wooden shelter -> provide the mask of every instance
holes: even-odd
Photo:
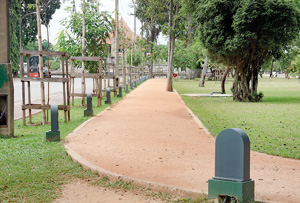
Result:
[[[52,105],[48,104],[43,105],[41,104],[31,104],[31,82],[46,82],[50,83],[55,82],[62,83],[63,87],[63,105],[58,105],[58,110],[63,110],[64,112],[65,122],[70,121],[70,108],[69,85],[68,62],[68,52],[48,51],[22,50],[21,50],[20,53],[21,70],[22,93],[22,102],[23,120],[23,124],[26,125],[26,110],[30,111],[29,112],[29,123],[32,124],[32,116],[31,109],[41,109],[50,110]],[[30,72],[28,67],[27,75],[24,74],[24,65],[23,60],[25,56],[28,65],[30,64],[29,59],[34,56],[51,57],[61,57],[62,71],[62,78],[49,78],[29,77]],[[25,91],[26,91],[25,87],[25,83],[27,83],[28,98],[26,104]],[[42,74],[44,73],[39,73]]]

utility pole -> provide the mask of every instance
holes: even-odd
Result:
[[[42,51],[42,39],[41,26],[40,9],[40,0],[36,0],[36,10],[37,18],[38,36],[38,43],[39,51]],[[45,106],[45,97],[44,86],[44,82],[40,82],[41,96],[41,102],[42,106]],[[43,71],[43,56],[40,55],[39,58],[39,66],[40,78],[44,78]],[[46,123],[46,116],[45,109],[42,109],[42,124],[45,125]]]
[[[118,79],[119,73],[119,66],[118,68],[119,62],[119,15],[118,17],[119,11],[119,0],[115,0],[115,10],[116,8],[115,17],[116,26],[115,31],[116,33],[115,38],[116,46],[116,50],[115,67],[115,74]]]
[[[83,0],[83,4],[82,8],[83,12],[83,19],[82,36],[82,57],[85,57],[85,52],[84,54],[85,50],[85,0]],[[82,94],[85,94],[85,78],[86,77],[82,76]],[[82,73],[86,72],[85,71],[85,67],[84,60],[82,60]],[[85,97],[82,97],[82,99],[81,104],[84,105],[85,103]]]

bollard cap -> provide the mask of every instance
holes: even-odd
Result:
[[[110,91],[110,88],[107,88],[107,91]]]
[[[237,181],[241,182],[250,180],[250,143],[249,139],[247,135],[243,130],[236,128],[226,129],[220,132],[216,139],[215,148],[215,175],[214,179]]]

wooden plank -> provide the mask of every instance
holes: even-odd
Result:
[[[54,57],[63,56],[68,56],[68,53],[67,52],[55,51],[44,51],[46,50],[41,51],[35,50],[21,50],[20,53],[20,55],[35,56],[50,56]]]
[[[26,105],[22,105],[22,110],[31,109],[40,109],[49,110],[51,109],[51,105],[44,105],[44,106],[40,104],[34,104],[28,105],[30,104],[24,104]],[[69,111],[70,110],[70,106],[58,105],[58,110],[65,110]]]
[[[99,61],[103,59],[100,57],[79,57],[71,56],[70,60],[71,58],[71,60],[84,61]]]
[[[101,74],[99,73],[72,73],[71,72],[70,77],[79,78],[85,77],[86,78],[100,78]]]
[[[24,82],[69,82],[69,78],[42,78],[26,77],[21,77],[21,81]]]

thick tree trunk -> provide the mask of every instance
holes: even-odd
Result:
[[[274,62],[272,57],[272,63],[270,73],[270,79],[273,75],[272,73],[273,71],[273,62]]]
[[[173,75],[174,69],[173,64],[174,54],[175,38],[174,36],[171,36],[170,41],[171,39],[170,44],[170,48],[168,68],[167,86],[166,89],[168,91],[173,91]]]
[[[237,101],[256,102],[260,100],[261,99],[255,95],[257,95],[258,79],[258,70],[257,66],[253,66],[252,64],[250,71],[246,71],[246,72],[243,70],[249,70],[245,68],[240,68],[236,70],[235,79],[234,78],[233,89],[233,100]]]
[[[204,65],[202,71],[201,77],[199,85],[199,87],[204,87],[206,74],[208,65],[208,57],[206,56]]]
[[[168,70],[167,83],[166,90],[169,91],[173,91],[173,80],[172,82],[173,76],[173,68],[174,50],[175,41],[174,30],[176,29],[174,29],[176,25],[174,21],[173,23],[173,12],[172,14],[173,8],[173,0],[170,1],[169,19],[169,41],[168,58]],[[171,28],[173,28],[173,32],[172,31]]]
[[[228,65],[222,78],[222,84],[221,85],[222,93],[225,93],[225,84],[226,78],[229,72],[229,65]]]

